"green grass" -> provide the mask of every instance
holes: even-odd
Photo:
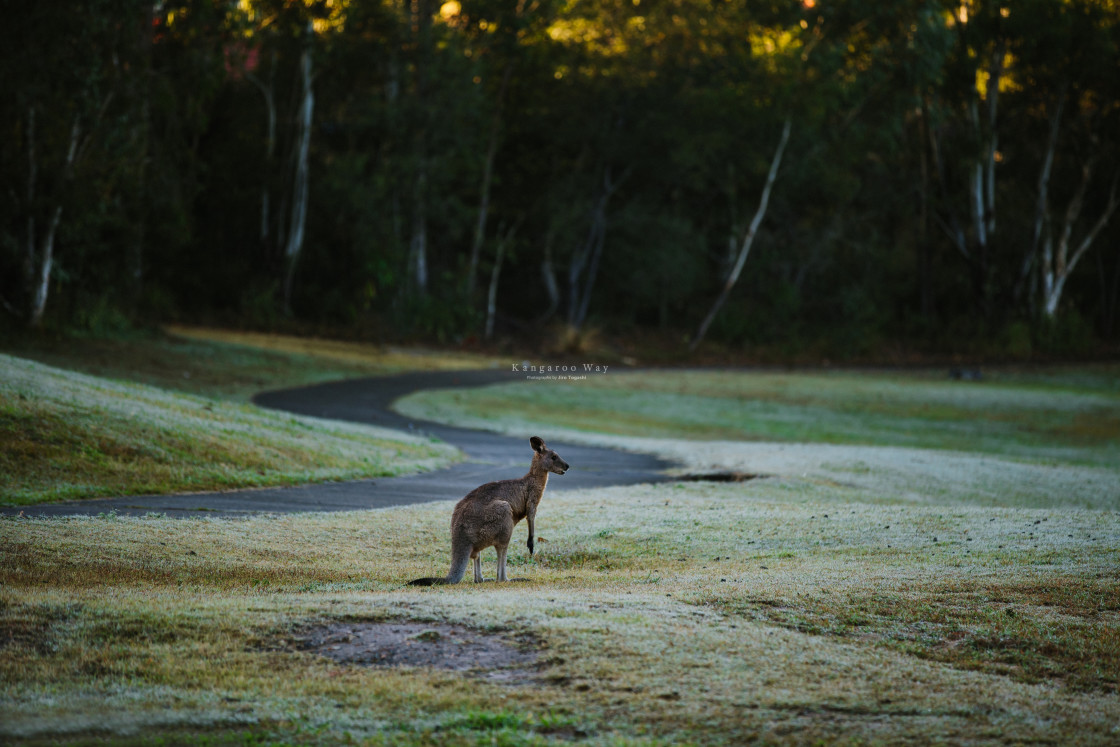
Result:
[[[1062,371],[989,373],[984,382],[952,382],[941,374],[897,372],[777,373],[757,372],[677,372],[613,373],[577,382],[526,381],[467,391],[450,390],[416,393],[399,402],[399,409],[413,416],[506,431],[561,429],[628,436],[707,440],[768,441],[897,446],[991,454],[1106,467],[1120,463],[1120,365]]]
[[[0,354],[0,501],[12,506],[62,499],[220,489],[390,475],[433,468],[454,459],[454,449],[397,433],[270,412],[250,405],[170,392],[141,384],[91,377]]]

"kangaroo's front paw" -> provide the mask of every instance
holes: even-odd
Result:
[[[528,549],[531,556],[533,555],[534,551],[534,539],[531,537],[528,538],[527,545]]]

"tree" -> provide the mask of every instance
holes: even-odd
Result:
[[[142,19],[141,4],[127,0],[86,0],[81,7],[56,8],[48,4],[21,5],[19,10],[7,14],[6,62],[2,72],[8,121],[16,124],[5,146],[9,194],[14,195],[22,229],[17,237],[8,228],[5,244],[21,247],[22,288],[4,287],[4,306],[34,328],[43,323],[59,258],[59,238],[64,216],[83,217],[92,206],[76,199],[90,185],[78,183],[84,179],[102,179],[110,193],[116,190],[112,169],[86,168],[106,130],[120,126],[115,107],[125,90],[126,66],[136,55],[138,38],[130,26],[118,23],[117,18]],[[13,291],[22,297],[22,302],[6,299]]]
[[[286,265],[283,290],[283,305],[286,313],[291,313],[291,299],[294,274],[304,243],[309,196],[308,186],[309,174],[309,160],[314,101],[312,65],[312,41],[314,37],[312,22],[307,21],[299,61],[300,99],[296,128],[296,141],[294,155],[294,171],[292,179],[292,202],[291,221],[285,248]]]
[[[326,34],[339,25],[343,17],[344,5],[332,6],[316,2],[278,3],[270,0],[244,5],[236,32],[241,37],[229,45],[226,56],[232,56],[235,75],[245,77],[262,93],[267,124],[264,146],[264,166],[260,201],[260,239],[263,246],[270,247],[282,257],[281,306],[286,314],[291,314],[294,277],[304,248],[310,193],[309,187],[311,142],[315,108],[315,61],[318,23]],[[273,166],[278,142],[276,84],[278,68],[285,53],[296,58],[293,74],[296,93],[291,113],[290,164],[283,180],[284,192],[276,214],[272,215]],[[268,58],[267,73],[258,72],[262,55]]]
[[[1107,136],[1120,125],[1120,90],[1111,71],[1120,63],[1117,33],[1120,28],[1120,18],[1107,15],[1102,7],[1091,3],[1072,3],[1059,6],[1043,4],[1036,8],[1024,8],[1020,24],[1026,28],[1013,49],[1017,59],[1011,73],[1034,84],[1021,94],[1033,109],[1046,113],[1046,137],[1038,172],[1034,216],[1030,242],[1023,254],[1018,291],[1027,283],[1036,289],[1032,303],[1048,321],[1056,317],[1067,281],[1120,206],[1120,172],[1117,167],[1115,143]],[[1065,203],[1065,210],[1056,210],[1055,202]],[[1062,174],[1062,162],[1069,164]]]
[[[740,242],[737,256],[713,304],[701,323],[689,346],[690,350],[695,350],[706,334],[716,315],[726,302],[731,291],[737,282],[766,212],[769,204],[770,197],[792,129],[792,120],[787,118],[784,124],[768,173],[755,214]]]

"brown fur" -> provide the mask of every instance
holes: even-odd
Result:
[[[534,526],[536,511],[545,490],[550,472],[563,475],[570,466],[555,452],[548,448],[540,437],[534,436],[529,441],[534,452],[528,473],[521,478],[488,483],[478,487],[461,499],[454,509],[451,522],[452,566],[446,578],[423,578],[412,581],[411,585],[425,585],[458,583],[464,577],[468,564],[473,560],[475,582],[482,582],[480,556],[481,550],[494,546],[498,555],[497,581],[506,581],[506,556],[514,528],[523,518],[528,520],[528,537],[527,546],[532,556],[534,549]]]

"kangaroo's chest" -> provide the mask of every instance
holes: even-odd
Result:
[[[543,491],[533,489],[529,486],[525,491],[512,506],[515,521],[519,521],[529,514],[535,511],[541,499]]]

